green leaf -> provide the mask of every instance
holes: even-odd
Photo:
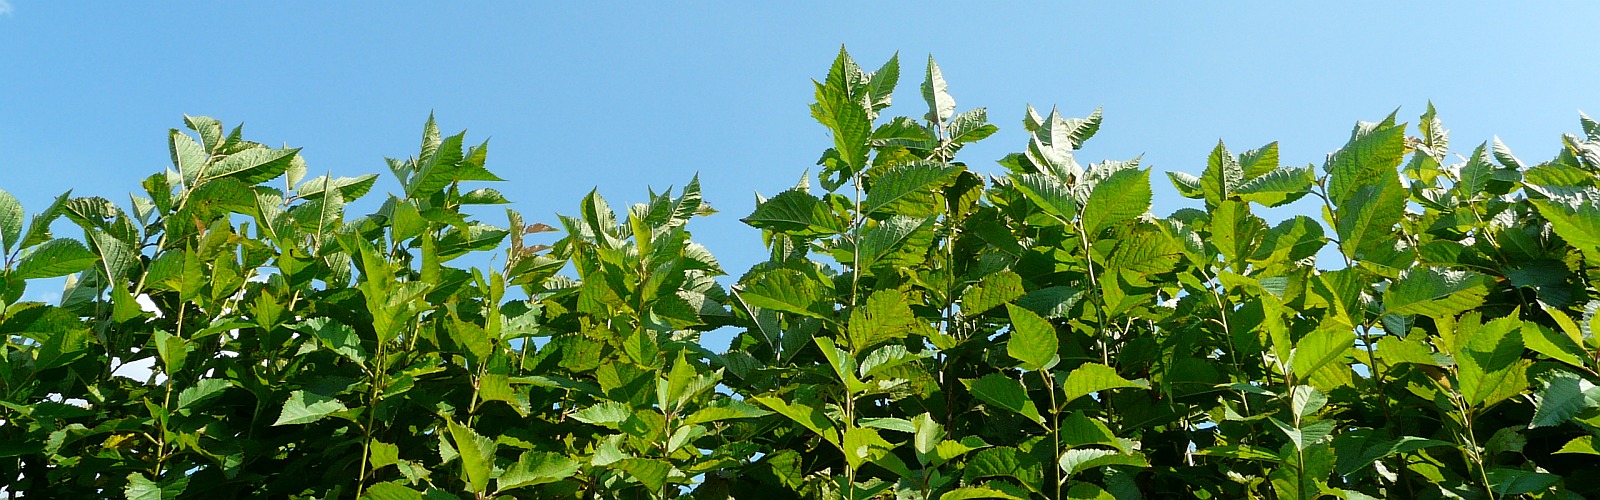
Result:
[[[1316,255],[1326,244],[1322,225],[1312,218],[1304,216],[1294,216],[1267,230],[1250,259],[1262,262],[1291,262],[1303,260]]]
[[[380,441],[372,440],[370,447],[369,462],[373,470],[395,464],[400,462],[398,446]]]
[[[885,440],[881,438],[876,429],[861,427],[851,427],[842,438],[842,447],[847,462],[853,467],[859,467],[864,464],[875,460],[887,453],[894,447]]]
[[[1342,357],[1353,345],[1355,338],[1354,331],[1335,328],[1314,330],[1296,343],[1289,362],[1297,380],[1308,381],[1320,370]],[[1340,368],[1347,369],[1343,364],[1338,364]]]
[[[203,170],[207,159],[205,150],[190,136],[175,129],[170,129],[168,141],[169,145],[169,151],[173,167],[177,169],[186,185],[192,187],[196,185]]]
[[[979,379],[962,379],[962,382],[975,397],[993,407],[1000,408],[1020,415],[1040,425],[1044,425],[1044,419],[1020,382],[997,373],[991,373]]]
[[[289,398],[282,407],[279,418],[272,425],[277,426],[282,425],[305,424],[317,421],[336,412],[344,411],[348,409],[343,403],[334,398],[303,390],[296,390],[291,393]]]
[[[953,114],[956,104],[952,96],[948,93],[947,84],[940,69],[930,55],[927,67],[927,75],[925,81],[922,85],[922,94],[928,106],[929,112],[926,118],[929,122],[947,123]]]
[[[1118,465],[1141,467],[1149,467],[1148,463],[1142,456],[1125,454],[1117,451],[1100,449],[1075,449],[1062,452],[1058,465],[1065,474],[1069,477],[1090,469],[1103,466]]]
[[[831,289],[811,275],[797,270],[789,269],[774,269],[753,275],[734,287],[735,293],[748,304],[760,308],[794,313],[832,321],[834,314],[830,298],[833,294]]]
[[[1026,500],[1028,497],[1018,496],[990,486],[965,486],[951,490],[939,496],[939,500],[956,500],[979,499],[991,500],[995,499],[1004,500]]]
[[[1038,492],[1043,485],[1043,470],[1039,459],[1014,447],[995,447],[980,451],[968,459],[961,470],[963,481],[967,483],[974,483],[983,478],[1004,477],[1014,478]]]
[[[124,489],[124,497],[129,500],[168,500],[178,498],[188,486],[191,479],[187,476],[182,476],[157,483],[148,479],[142,473],[134,472],[127,475],[128,483]]]
[[[1539,212],[1549,223],[1556,234],[1573,246],[1589,254],[1600,253],[1600,201],[1600,192],[1591,191],[1590,195],[1585,197],[1566,197],[1554,199],[1535,199],[1529,200]]]
[[[207,378],[197,381],[195,385],[181,391],[178,398],[178,410],[192,409],[196,405],[220,395],[226,389],[233,386],[232,382],[226,379]]]
[[[1315,175],[1310,167],[1290,167],[1273,170],[1246,182],[1238,187],[1237,193],[1241,199],[1270,207],[1278,207],[1295,201],[1308,194],[1315,181]]]
[[[352,178],[341,177],[330,180],[328,176],[320,176],[300,184],[295,189],[297,195],[301,198],[307,200],[314,200],[323,197],[324,191],[337,191],[343,200],[352,201],[364,196],[374,186],[378,176],[372,173]]]
[[[921,262],[921,258],[925,251],[926,243],[931,241],[932,235],[931,229],[936,221],[936,217],[918,218],[897,215],[862,230],[859,247],[859,262],[853,262],[858,269],[869,270],[880,265],[909,267]],[[850,249],[848,242],[841,246],[841,251]]]
[[[1571,440],[1553,453],[1558,454],[1579,454],[1600,455],[1600,449],[1597,449],[1594,443],[1595,436],[1581,436]]]
[[[1521,336],[1521,321],[1515,316],[1504,317],[1479,326],[1475,313],[1469,313],[1457,325],[1457,351],[1455,357],[1458,375],[1458,390],[1468,405],[1486,407],[1525,391],[1528,385],[1526,373],[1530,361],[1520,358],[1524,351]]]
[[[402,485],[390,482],[383,482],[367,487],[360,497],[363,500],[421,500],[425,498],[422,493]]]
[[[1234,265],[1236,269],[1241,269],[1245,260],[1261,248],[1260,240],[1268,230],[1265,221],[1250,212],[1247,204],[1231,199],[1219,203],[1211,213],[1210,234],[1210,243],[1216,247],[1226,262]]]
[[[1012,304],[1006,304],[1012,323],[1011,339],[1007,342],[1007,353],[1012,357],[1022,362],[1019,368],[1029,371],[1048,370],[1061,360],[1058,355],[1059,343],[1054,326],[1050,322],[1028,310]]]
[[[463,143],[465,131],[442,140],[431,153],[419,159],[421,163],[418,169],[409,179],[406,186],[405,193],[407,199],[425,199],[442,190],[456,180],[463,158]]]
[[[1186,198],[1195,199],[1203,199],[1205,195],[1202,187],[1200,178],[1184,172],[1174,171],[1168,171],[1167,174],[1171,182],[1180,195]]]
[[[925,161],[917,161],[895,167],[876,175],[863,202],[862,214],[894,214],[914,216],[932,215],[941,209],[936,202],[935,190],[950,183],[961,170],[958,166]]]
[[[1540,324],[1526,321],[1523,326],[1523,339],[1525,347],[1552,359],[1580,368],[1587,367],[1583,359],[1588,354],[1571,337]]]
[[[1398,453],[1409,453],[1426,448],[1455,446],[1455,443],[1412,436],[1403,436],[1398,439],[1385,441],[1365,447],[1359,454],[1341,452],[1337,464],[1337,474],[1348,476],[1383,459]]]
[[[300,148],[284,149],[262,148],[249,149],[231,154],[207,168],[202,176],[207,181],[220,178],[234,178],[248,185],[259,184],[277,178],[286,172],[295,155],[299,152]]]
[[[1332,433],[1336,425],[1336,420],[1325,420],[1296,427],[1280,421],[1273,417],[1267,417],[1270,422],[1288,437],[1289,441],[1299,450],[1304,450],[1318,444]]]
[[[1545,490],[1561,482],[1563,477],[1553,474],[1518,469],[1502,468],[1493,468],[1485,474],[1495,493],[1502,496],[1519,495]]]
[[[875,346],[916,333],[926,333],[929,329],[926,323],[915,315],[910,308],[911,304],[905,294],[897,290],[880,290],[869,296],[864,304],[851,311],[850,322],[847,327],[848,338],[852,352],[862,353]]]
[[[1420,314],[1436,318],[1453,316],[1480,305],[1494,283],[1493,278],[1471,271],[1431,267],[1403,270],[1397,280],[1384,291],[1383,298],[1386,312],[1394,314]]]
[[[1070,224],[1078,214],[1078,204],[1072,194],[1071,188],[1060,180],[1046,174],[1029,174],[1017,175],[1013,174],[1011,178],[1016,188],[1046,213],[1064,224]]]
[[[1097,235],[1104,229],[1130,221],[1146,213],[1150,208],[1152,194],[1148,169],[1129,168],[1117,171],[1099,182],[1093,187],[1081,213],[1084,230],[1090,235]]]
[[[315,335],[323,346],[359,364],[364,364],[368,356],[355,330],[344,324],[329,318],[312,318],[297,326],[296,330]]]
[[[962,294],[960,303],[962,315],[969,317],[975,317],[1003,304],[1020,298],[1024,293],[1021,277],[1013,271],[1006,269],[995,273],[987,274],[976,283],[967,288]]]
[[[579,470],[581,463],[557,453],[534,451],[527,451],[520,456],[516,464],[499,477],[496,484],[498,492],[502,492],[516,488],[556,482],[571,476]]]
[[[494,464],[496,445],[495,440],[479,435],[471,429],[452,421],[448,422],[450,435],[462,462],[462,476],[466,484],[466,491],[474,493],[486,492]]]
[[[662,460],[638,458],[627,458],[609,465],[613,468],[627,472],[652,492],[661,491],[673,469],[672,465]]]
[[[62,207],[70,199],[71,190],[60,195],[44,210],[33,216],[18,248],[26,249],[47,241],[53,238],[49,226],[60,216]]]
[[[1393,184],[1398,188],[1397,168],[1405,153],[1405,127],[1389,125],[1367,130],[1359,128],[1347,144],[1331,156],[1325,167],[1329,175],[1328,196],[1333,205],[1343,211],[1345,207],[1360,207],[1361,205],[1348,202],[1363,188]]]
[[[798,190],[789,190],[759,203],[754,212],[742,220],[750,226],[801,237],[814,237],[838,234],[844,231],[844,223],[837,215],[833,214],[823,202],[811,194]]]
[[[1094,363],[1086,363],[1076,368],[1068,375],[1063,383],[1064,396],[1062,402],[1069,402],[1083,396],[1097,392],[1120,388],[1150,388],[1149,382],[1142,380],[1128,380],[1122,377],[1112,368],[1105,365]]]
[[[1207,205],[1214,206],[1233,195],[1245,180],[1244,172],[1242,167],[1228,150],[1221,140],[1208,157],[1207,167],[1200,177],[1200,187]]]
[[[24,279],[55,278],[82,271],[95,263],[98,259],[88,248],[76,240],[61,238],[48,241],[34,248],[22,256],[13,273],[17,277]]]
[[[626,403],[615,401],[605,401],[591,406],[571,414],[572,419],[582,422],[616,429],[623,423],[633,416],[633,409]]]
[[[1116,500],[1115,496],[1098,486],[1091,483],[1081,482],[1076,483],[1068,490],[1066,498],[1073,500]]]
[[[1354,190],[1346,203],[1337,206],[1337,224],[1335,229],[1341,241],[1340,249],[1349,259],[1384,263],[1379,257],[1392,252],[1397,239],[1394,228],[1404,217],[1407,194],[1392,175],[1376,184],[1364,186]]]
[[[1560,425],[1585,410],[1600,407],[1600,387],[1576,374],[1564,371],[1549,372],[1542,380],[1544,388],[1535,395],[1535,413],[1528,428]]]
[[[790,403],[780,398],[771,396],[757,396],[750,399],[798,423],[837,446],[841,446],[838,433],[833,422],[821,411],[809,405],[800,402]]]
[[[22,205],[14,196],[0,188],[0,251],[0,256],[9,255],[14,245],[20,242],[24,213]]]
[[[717,406],[708,406],[695,411],[684,418],[681,424],[686,426],[691,425],[735,419],[761,417],[772,413],[743,401],[735,400],[720,400]]]

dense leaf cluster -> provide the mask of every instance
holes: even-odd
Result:
[[[817,178],[762,200],[745,221],[761,230],[771,257],[723,286],[724,269],[687,231],[692,218],[710,213],[696,181],[618,211],[593,192],[556,229],[508,210],[503,226],[480,221],[470,206],[506,204],[485,164],[488,147],[441,135],[430,117],[416,156],[387,161],[402,188],[368,216],[347,217],[347,205],[370,191],[377,176],[309,178],[297,149],[268,148],[201,116],[169,134],[172,168],[147,178],[128,210],[103,198],[64,195],[29,219],[12,195],[0,191],[0,334],[0,475],[10,493],[32,498],[675,498],[1432,498],[1575,498],[1600,495],[1595,439],[1600,432],[1600,339],[1595,336],[1600,270],[1600,124],[1583,117],[1584,136],[1565,135],[1555,159],[1527,165],[1496,140],[1452,161],[1446,132],[1430,107],[1414,127],[1387,119],[1361,123],[1322,167],[1280,165],[1277,143],[1235,154],[1219,142],[1200,175],[1168,174],[1178,191],[1199,204],[1160,218],[1150,214],[1150,170],[1135,160],[1081,164],[1074,153],[1101,125],[1099,110],[1083,119],[1026,110],[1027,147],[1000,160],[1006,175],[982,177],[955,159],[961,148],[996,132],[982,108],[960,111],[931,59],[920,92],[928,112],[920,118],[883,117],[900,78],[897,58],[869,73],[842,52],[816,90],[813,114],[832,134]],[[31,280],[67,277],[59,304],[19,301]],[[725,354],[704,349],[699,334],[720,327],[739,331]],[[1323,213],[1270,223],[1253,212],[1290,204]],[[50,233],[61,217],[84,232],[80,240]]]

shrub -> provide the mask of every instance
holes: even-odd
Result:
[[[0,191],[4,363],[0,363],[0,472],[11,492],[36,497],[484,498],[779,498],[1500,497],[1579,498],[1600,493],[1594,437],[1600,433],[1600,340],[1594,335],[1600,260],[1600,124],[1582,116],[1583,136],[1566,135],[1556,158],[1530,166],[1496,140],[1451,163],[1446,132],[1430,106],[1415,125],[1363,121],[1323,166],[1280,166],[1277,143],[1236,154],[1219,142],[1199,176],[1171,171],[1169,181],[1198,204],[1160,219],[1150,214],[1150,169],[1136,160],[1079,164],[1074,153],[1100,127],[1100,111],[1080,119],[1026,109],[1027,149],[1000,159],[1005,175],[979,176],[956,159],[961,148],[995,133],[983,108],[959,111],[932,59],[921,87],[925,116],[883,118],[899,79],[898,58],[869,73],[842,52],[817,88],[813,114],[833,135],[817,178],[762,200],[745,221],[761,230],[770,256],[724,288],[720,263],[687,231],[692,218],[709,214],[696,180],[618,212],[594,192],[556,229],[509,210],[503,227],[479,220],[463,207],[506,204],[486,166],[487,143],[468,147],[462,134],[443,138],[430,116],[417,155],[388,163],[402,188],[371,215],[347,217],[347,204],[368,194],[377,176],[310,178],[297,150],[265,147],[207,117],[190,117],[168,136],[173,168],[146,178],[128,210],[102,198],[63,196],[28,220],[13,196]],[[30,280],[67,277],[57,305],[20,300]],[[1287,204],[1323,213],[1270,223],[1252,211]],[[739,331],[725,354],[708,351],[698,336],[717,327]],[[84,231],[81,240],[51,235],[52,223],[63,217]]]

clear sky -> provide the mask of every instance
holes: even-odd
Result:
[[[1285,164],[1317,163],[1346,140],[1355,120],[1378,120],[1396,108],[1412,123],[1431,99],[1462,152],[1498,134],[1523,160],[1545,161],[1558,150],[1560,133],[1577,131],[1578,109],[1600,116],[1600,2],[1106,2],[1092,6],[1066,2],[1000,5],[990,2],[638,2],[163,2],[0,0],[0,187],[17,195],[31,214],[66,189],[123,202],[141,179],[169,164],[164,134],[186,113],[245,123],[247,139],[301,147],[312,171],[339,175],[384,174],[378,191],[397,189],[381,158],[414,154],[422,123],[432,110],[447,134],[468,128],[471,143],[492,136],[488,167],[511,181],[499,186],[531,220],[555,223],[554,213],[576,213],[580,198],[595,186],[616,206],[643,200],[647,186],[663,189],[700,173],[707,200],[722,212],[690,227],[735,275],[763,257],[759,233],[737,221],[753,208],[753,192],[774,194],[793,184],[831,142],[809,115],[812,78],[821,78],[842,43],[866,66],[875,67],[898,50],[903,62],[901,92],[889,115],[921,115],[921,62],[931,53],[941,65],[960,109],[985,106],[1002,131],[962,154],[977,172],[1000,173],[993,160],[1027,145],[1021,122],[1025,103],[1079,117],[1103,105],[1105,124],[1079,161],[1142,157],[1158,170],[1199,171],[1218,138],[1238,152],[1278,139]],[[1159,216],[1191,204],[1157,174],[1155,211]]]

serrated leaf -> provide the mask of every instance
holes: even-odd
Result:
[[[1039,459],[1014,447],[995,447],[982,450],[967,459],[961,471],[963,480],[968,483],[975,483],[984,478],[1005,477],[1015,478],[1036,491],[1043,485],[1043,471]]]
[[[1215,206],[1234,194],[1238,188],[1245,180],[1244,172],[1234,156],[1228,150],[1223,142],[1219,141],[1210,154],[1207,161],[1207,167],[1199,178],[1200,188],[1208,206]]]
[[[1046,213],[1064,224],[1070,224],[1078,214],[1078,204],[1072,194],[1071,188],[1060,180],[1046,174],[1024,174],[1011,176],[1015,187],[1031,201],[1038,206]]]
[[[1559,236],[1573,246],[1588,253],[1600,253],[1600,193],[1595,196],[1554,199],[1535,199],[1529,200],[1543,217],[1550,223],[1550,227]]]
[[[612,463],[611,467],[628,473],[651,491],[660,491],[673,470],[672,465],[662,460],[638,458],[628,458]]]
[[[14,276],[24,279],[52,278],[72,274],[88,268],[97,261],[97,257],[81,243],[73,239],[57,238],[35,247],[20,258],[13,272]]]
[[[992,373],[978,379],[961,379],[963,383],[974,397],[993,407],[1003,409],[1020,415],[1040,425],[1044,425],[1044,419],[1020,382],[997,373]]]
[[[561,454],[537,451],[528,451],[523,453],[515,464],[497,479],[496,490],[502,492],[517,488],[555,482],[570,477],[577,472],[582,464]]]
[[[1273,170],[1252,179],[1239,186],[1236,192],[1243,200],[1260,204],[1269,207],[1278,207],[1295,201],[1308,194],[1315,181],[1315,175],[1310,167],[1290,167]]]
[[[931,215],[939,211],[934,194],[936,190],[952,181],[962,169],[952,165],[923,161],[918,161],[894,167],[875,176],[862,207],[862,214],[894,214],[914,216]]]
[[[798,423],[837,446],[841,446],[838,433],[833,422],[821,411],[813,407],[800,402],[790,403],[776,397],[768,396],[758,396],[750,399]]]
[[[0,188],[0,251],[0,255],[9,255],[14,245],[20,243],[21,233],[23,226],[24,213],[23,208],[17,198]]]
[[[1029,371],[1047,370],[1053,367],[1060,359],[1058,355],[1059,343],[1054,326],[1050,322],[1026,309],[1012,304],[1007,304],[1007,309],[1012,322],[1011,337],[1007,344],[1007,353],[1012,357],[1022,362],[1019,368]]]
[[[1142,456],[1125,454],[1117,451],[1100,449],[1074,449],[1062,452],[1058,465],[1065,474],[1070,477],[1080,472],[1097,467],[1113,465],[1120,465],[1140,467],[1149,467],[1148,463]]]
[[[911,303],[903,293],[897,290],[879,290],[868,297],[865,303],[851,311],[850,322],[847,326],[848,341],[853,352],[865,352],[871,347],[916,333],[925,333],[928,328],[925,322],[917,318],[911,309]]]
[[[1104,229],[1133,220],[1149,211],[1152,195],[1148,169],[1129,168],[1117,171],[1099,182],[1093,187],[1081,213],[1084,230],[1090,235],[1096,235]]]
[[[299,148],[276,149],[264,148],[249,149],[231,154],[212,164],[201,175],[202,179],[207,181],[222,178],[232,178],[249,185],[259,184],[276,178],[286,172],[295,155],[299,152]]]
[[[192,386],[180,392],[178,398],[178,410],[190,409],[200,403],[218,396],[226,389],[234,385],[231,381],[224,379],[207,378],[199,380]]]
[[[1455,315],[1480,305],[1494,283],[1492,278],[1472,271],[1455,270],[1432,266],[1402,271],[1399,277],[1384,291],[1383,298],[1386,311],[1393,314],[1420,314],[1437,318]]]
[[[1203,199],[1205,195],[1199,178],[1187,173],[1178,171],[1168,171],[1166,173],[1170,181],[1182,197],[1193,199]]]
[[[305,424],[317,421],[336,412],[344,411],[348,409],[343,403],[334,398],[303,390],[296,390],[291,393],[288,399],[281,409],[279,418],[271,425],[275,426],[284,425]]]
[[[359,364],[365,363],[368,354],[361,344],[359,337],[354,329],[344,324],[329,318],[312,318],[294,328],[299,331],[312,334],[321,342],[323,346]]]
[[[1518,469],[1504,468],[1494,468],[1487,471],[1486,476],[1496,494],[1504,496],[1520,495],[1545,490],[1561,482],[1563,477],[1553,474]]]
[[[1340,249],[1349,258],[1355,260],[1375,260],[1393,247],[1397,238],[1394,227],[1403,219],[1407,194],[1392,174],[1369,185],[1354,189],[1345,203],[1336,206],[1337,222],[1335,229],[1341,242]]]
[[[370,444],[369,462],[373,470],[395,464],[400,462],[398,446],[380,441],[374,440]]]
[[[1352,330],[1336,329],[1318,329],[1297,341],[1290,357],[1290,363],[1297,379],[1302,380],[1311,380],[1318,372],[1344,355],[1353,345],[1356,336]],[[1339,363],[1339,367],[1345,366]]]
[[[1329,175],[1328,196],[1334,206],[1344,208],[1359,189],[1397,181],[1396,170],[1405,153],[1405,127],[1392,125],[1364,131],[1359,129],[1349,142],[1331,156],[1325,168]]]
[[[449,420],[449,433],[462,462],[462,475],[468,492],[486,492],[492,471],[497,446],[494,440],[480,435],[471,429]]]
[[[416,172],[409,177],[405,191],[407,199],[426,199],[455,181],[463,159],[463,143],[465,131],[441,140],[429,153],[419,159],[420,164]],[[426,147],[427,139],[423,150],[430,149]]]
[[[361,494],[360,499],[365,500],[422,500],[425,498],[422,493],[402,485],[390,482],[383,482],[367,487],[365,491]]]
[[[1558,454],[1579,454],[1600,455],[1600,449],[1596,448],[1594,441],[1595,436],[1581,436],[1571,440],[1553,453]]]
[[[62,207],[70,198],[71,192],[70,190],[58,196],[45,210],[34,215],[29,224],[18,247],[24,249],[29,248],[52,239],[50,225],[60,216]]]
[[[1280,421],[1272,417],[1268,417],[1270,422],[1288,437],[1289,441],[1299,450],[1304,450],[1319,443],[1330,435],[1334,429],[1336,424],[1335,420],[1325,420],[1296,427]]]
[[[1003,304],[1013,301],[1021,297],[1024,293],[1021,277],[1013,271],[1007,269],[995,273],[987,274],[976,283],[968,287],[961,296],[961,312],[968,317],[975,317]]]
[[[833,319],[832,303],[828,300],[832,295],[832,290],[808,274],[792,269],[777,269],[763,272],[735,287],[735,293],[748,304],[765,309],[788,312],[829,320]]]
[[[588,407],[582,410],[575,412],[570,415],[573,419],[582,422],[615,429],[633,416],[633,409],[626,403],[614,401],[606,401]]]
[[[922,85],[922,94],[928,106],[929,112],[927,116],[929,121],[946,124],[953,114],[956,105],[955,101],[948,91],[947,84],[939,67],[930,55],[927,67],[927,75],[925,81]]]
[[[1563,371],[1553,371],[1542,379],[1543,387],[1535,396],[1535,413],[1528,428],[1560,425],[1583,411],[1600,406],[1600,387],[1576,374]]]
[[[321,198],[325,190],[337,190],[344,201],[352,201],[358,199],[370,191],[377,179],[377,174],[366,174],[354,178],[346,177],[341,177],[330,180],[328,176],[322,176],[303,182],[296,187],[295,192],[301,199],[312,200]]]
[[[869,270],[880,265],[898,265],[908,267],[921,261],[911,257],[921,258],[923,245],[918,243],[924,240],[931,240],[932,234],[930,230],[936,221],[936,217],[918,218],[897,215],[870,226],[861,232],[858,253],[859,261],[854,263],[858,269]],[[847,243],[841,246],[841,251],[850,249]],[[901,248],[907,248],[910,252],[901,252]]]
[[[844,222],[836,215],[831,212],[823,202],[811,194],[797,190],[789,190],[760,203],[752,214],[741,220],[751,226],[802,237],[814,237],[838,234],[844,231]]]
[[[157,483],[147,478],[142,473],[134,472],[127,475],[128,483],[123,489],[124,497],[128,500],[169,500],[178,498],[186,489],[190,481],[189,476],[182,476]]]
[[[1142,380],[1129,380],[1122,377],[1114,369],[1102,364],[1092,363],[1086,363],[1074,369],[1066,378],[1063,383],[1064,396],[1063,401],[1068,402],[1092,393],[1120,388],[1149,388],[1149,382]]]

